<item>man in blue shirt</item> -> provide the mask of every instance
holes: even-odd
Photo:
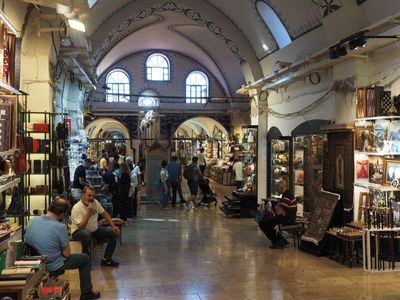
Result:
[[[180,164],[177,163],[177,158],[176,156],[172,156],[171,160],[168,165],[167,168],[168,174],[169,176],[168,181],[170,186],[172,190],[172,207],[175,207],[176,204],[177,192],[179,193],[180,201],[180,203],[185,203],[185,201],[182,193],[181,182],[181,169]]]
[[[70,254],[69,239],[67,229],[62,221],[68,209],[68,204],[64,199],[60,198],[50,204],[47,214],[43,216],[31,219],[28,224],[25,237],[25,242],[32,247],[37,250],[39,254],[47,256],[46,265],[47,272],[58,272],[67,269],[79,269],[80,285],[81,293],[80,300],[96,299],[100,298],[100,293],[92,291],[91,274],[91,266],[88,254]]]

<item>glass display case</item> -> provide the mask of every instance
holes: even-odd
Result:
[[[283,137],[279,139],[273,139],[271,142],[271,173],[269,177],[270,179],[270,197],[280,197],[278,190],[278,185],[281,180],[286,180],[290,188],[292,187],[292,177],[290,176],[291,156],[291,152],[292,144],[291,137]]]
[[[257,170],[256,166],[257,160],[257,148],[258,130],[258,126],[251,125],[247,126],[243,126],[242,129],[243,133],[242,146],[243,150],[242,150],[244,169],[244,174],[245,178],[244,189],[245,192],[253,195],[257,195]]]

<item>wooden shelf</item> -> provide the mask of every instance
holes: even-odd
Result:
[[[9,150],[1,152],[0,151],[0,156],[5,157],[11,155],[12,155],[18,150],[16,149],[9,149]]]
[[[9,85],[0,81],[0,93],[12,94],[17,95],[22,95],[22,93],[16,89]]]
[[[379,116],[375,117],[371,117],[361,118],[356,118],[356,121],[367,121],[384,120],[393,120],[400,119],[400,116]]]
[[[12,181],[5,184],[4,185],[0,185],[0,192],[6,191],[6,190],[15,186],[19,184],[20,182],[20,178],[17,178],[13,180]]]
[[[384,191],[385,192],[396,191],[400,191],[399,189],[391,186],[385,186],[377,184],[369,183],[356,182],[355,181],[354,186],[356,186],[368,189]]]
[[[366,152],[358,151],[354,151],[355,154],[363,155],[376,156],[394,156],[399,155],[400,157],[400,153],[392,153],[376,152]]]

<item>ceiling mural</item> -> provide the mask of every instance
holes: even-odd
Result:
[[[110,49],[120,41],[127,35],[135,31],[134,23],[153,15],[154,13],[168,11],[177,13],[187,17],[193,21],[206,27],[213,34],[224,41],[226,45],[235,56],[239,59],[241,63],[246,62],[239,48],[219,25],[209,20],[204,16],[192,9],[183,7],[182,5],[174,2],[166,2],[166,3],[146,8],[140,11],[134,16],[127,19],[122,22],[112,30],[105,40],[104,39],[92,56],[92,61],[95,65],[102,59],[109,49]]]

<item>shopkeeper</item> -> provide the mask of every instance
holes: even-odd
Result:
[[[296,219],[297,207],[297,203],[296,199],[292,193],[288,189],[288,184],[286,180],[281,180],[278,185],[278,192],[283,196],[279,199],[274,204],[273,210],[274,214],[268,214],[263,218],[260,221],[258,225],[267,237],[273,244],[269,247],[272,249],[278,249],[282,248],[289,243],[282,236],[277,234],[276,229],[275,230],[276,225],[287,225],[294,224]]]

